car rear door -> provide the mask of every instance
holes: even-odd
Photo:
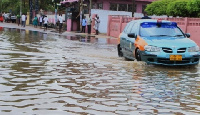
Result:
[[[126,33],[128,27],[130,26],[129,22],[124,29],[120,36],[120,46],[122,49],[123,54],[124,52],[126,39],[126,35],[127,31]]]
[[[132,22],[128,23],[121,35],[120,38],[120,45],[122,49],[123,54],[126,58],[128,53],[127,46],[127,40],[128,34],[130,31],[132,27]]]
[[[134,38],[127,37],[127,46],[126,44],[127,48],[128,54],[130,58],[134,59],[133,53],[135,49],[135,40],[137,36],[138,32],[138,25],[136,20],[131,26],[132,26],[131,29],[128,34],[131,34],[129,33],[134,34],[135,34],[136,37]]]

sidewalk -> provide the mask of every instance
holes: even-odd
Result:
[[[97,38],[115,38],[113,37],[105,35],[107,34],[101,33],[98,35],[94,35],[94,33],[90,34],[84,33],[80,33],[72,31],[72,32],[65,31],[61,34],[57,33],[59,32],[54,30],[56,29],[50,28],[49,27],[47,31],[43,31],[45,30],[39,26],[36,28],[31,25],[26,25],[26,27],[21,27],[21,25],[18,26],[16,23],[8,23],[2,22],[4,23],[0,23],[0,27],[15,28],[24,29],[28,30],[41,32],[43,33],[47,33],[47,34],[49,33],[57,35],[63,35],[61,36],[65,35],[63,36],[71,35],[75,35],[90,36],[95,36]]]

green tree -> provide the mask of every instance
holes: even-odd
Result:
[[[159,15],[165,15],[172,16],[176,17],[174,16],[187,17],[200,17],[200,0],[158,0],[153,2],[150,4],[146,6],[148,7],[144,10],[150,15],[154,15],[152,14]]]
[[[4,12],[8,12],[13,11],[11,12],[15,14],[20,11],[20,4],[19,0],[2,0],[1,3],[1,11]]]
[[[186,17],[190,16],[189,12],[187,8],[187,6],[188,0],[177,0],[172,2],[168,5],[167,10],[168,11],[166,11],[168,16],[177,16]]]
[[[30,8],[29,7],[29,0],[5,0],[1,0],[1,11],[4,12],[10,12],[11,9],[12,11],[12,13],[19,14],[20,10],[20,5],[22,5],[22,12],[24,13],[28,12]],[[39,5],[38,9],[42,9],[46,11],[53,11],[54,13],[55,9],[55,2],[51,0],[38,0]],[[35,7],[35,0],[32,0],[33,4],[33,10]],[[62,0],[56,0],[57,4],[58,3]],[[22,3],[20,2],[22,1]]]
[[[190,0],[187,5],[187,10],[189,11],[190,15],[190,17],[200,17],[200,0]]]
[[[148,4],[145,10],[149,15],[155,15],[153,14],[158,15],[166,15],[166,13],[167,15],[166,10],[168,6],[171,2],[176,1],[174,0],[157,0],[159,1],[155,1],[150,4]]]

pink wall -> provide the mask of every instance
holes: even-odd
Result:
[[[72,31],[77,31],[78,29],[78,25],[77,27],[78,23],[74,21],[73,20],[73,24]]]
[[[72,23],[71,25],[72,21],[71,19],[67,19],[67,31],[71,31],[71,30]]]
[[[194,40],[200,47],[200,38],[199,40],[200,32],[200,18],[164,18],[165,20],[174,21],[172,22],[177,22],[178,26],[182,29],[184,33],[190,33],[191,35],[191,39]],[[123,30],[127,23],[132,20],[135,20],[135,18],[131,18],[131,17],[129,18],[121,16],[108,16],[108,22],[107,35],[110,36],[115,37],[119,37],[119,35]]]
[[[121,0],[108,0],[110,1],[106,0],[96,0],[98,1],[93,3],[103,3],[103,9],[106,10],[110,10],[110,3],[114,3],[125,4],[132,4],[132,0],[125,0],[127,1]],[[154,0],[136,0],[136,2],[135,2],[137,5],[136,12],[138,13],[142,13],[142,5],[146,5],[152,2],[152,1],[156,1]]]
[[[72,20],[71,19],[67,19],[67,31],[77,31],[78,30],[77,26],[78,28],[77,23],[78,22],[73,21],[72,23]],[[71,24],[73,23],[73,25]]]

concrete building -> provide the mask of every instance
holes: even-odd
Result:
[[[113,11],[123,11],[132,12],[132,8],[133,8],[132,6],[133,0],[92,0],[92,9],[110,10]],[[135,0],[135,12],[138,13],[143,13],[145,8],[146,8],[146,5],[156,0]],[[66,4],[64,5],[69,6],[69,4],[71,4],[75,2],[76,3],[80,1],[78,0],[62,0],[61,3],[62,4]],[[88,14],[87,13],[89,12],[89,8],[90,0],[83,0],[83,3],[88,5],[84,7],[84,13]]]
[[[106,33],[107,31],[108,30],[104,28],[107,28],[108,15],[124,15],[132,17],[133,1],[134,0],[91,0],[92,1],[92,5],[91,14],[98,14],[100,18],[101,22],[99,30],[102,33]],[[79,29],[80,17],[78,16],[80,11],[79,6],[80,0],[62,0],[61,2],[62,6],[66,7],[68,9],[67,18],[68,31],[75,31]],[[134,16],[141,15],[143,12],[144,14],[144,9],[145,9],[147,5],[156,0],[135,0],[135,12]],[[82,13],[87,16],[88,13],[89,15],[90,9],[90,0],[84,0],[83,1],[83,9]],[[104,24],[101,23],[103,22]]]

